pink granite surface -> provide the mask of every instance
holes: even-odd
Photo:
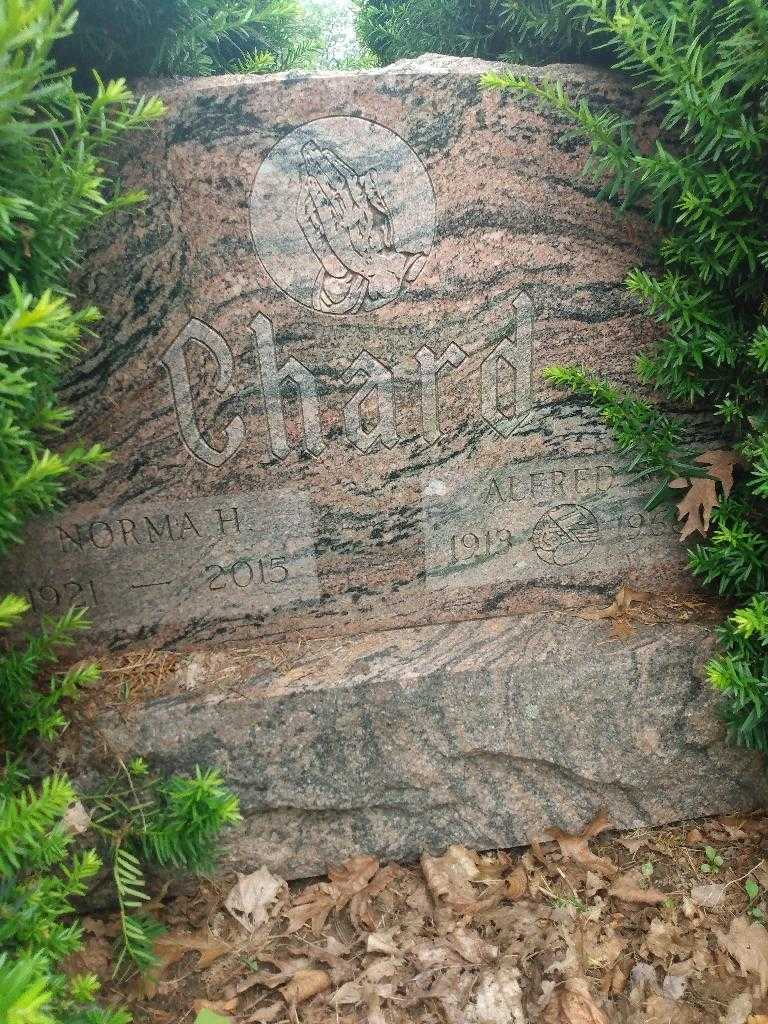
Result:
[[[581,363],[624,382],[653,329],[621,284],[628,270],[649,260],[653,233],[638,215],[619,216],[580,174],[586,154],[559,117],[515,96],[480,89],[484,63],[440,58],[365,73],[216,78],[186,81],[163,91],[169,114],[158,128],[125,146],[118,171],[125,188],[146,188],[150,200],[109,222],[91,240],[75,285],[79,296],[104,310],[99,336],[70,377],[64,397],[74,407],[76,436],[105,444],[115,455],[103,474],[82,481],[62,519],[39,524],[13,572],[41,613],[77,601],[90,605],[97,642],[189,645],[287,635],[318,635],[467,619],[596,601],[625,581],[664,589],[685,579],[681,550],[663,516],[642,513],[643,490],[623,476],[609,437],[589,407],[542,384],[539,371],[553,362]],[[641,97],[623,82],[584,68],[555,65],[545,72],[598,105],[610,102],[633,118],[640,115]]]

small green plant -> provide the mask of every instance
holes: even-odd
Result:
[[[745,880],[744,887],[746,895],[748,900],[747,915],[758,921],[763,921],[765,916],[762,907],[758,905],[758,901],[761,895],[761,890],[759,885],[753,878],[749,877]]]
[[[651,878],[654,872],[654,864],[650,861],[645,861],[641,866],[641,872],[644,878],[649,879]]]
[[[700,864],[699,869],[701,873],[708,874],[715,874],[719,872],[724,863],[724,859],[712,846],[706,846],[704,852],[705,856],[705,860]]]
[[[153,944],[163,928],[143,909],[149,898],[145,877],[146,867],[200,872],[213,866],[218,838],[223,828],[240,820],[237,798],[226,789],[217,770],[197,768],[192,778],[175,775],[167,779],[153,776],[142,758],[136,758],[87,798],[91,819],[90,826],[111,865],[120,917],[121,933],[115,968],[116,972],[129,963],[146,973],[155,963]]]
[[[199,1013],[195,1020],[195,1024],[231,1024],[231,1018],[224,1017],[207,1009],[202,1009]]]

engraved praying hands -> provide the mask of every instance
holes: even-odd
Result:
[[[322,148],[313,142],[307,142],[302,149],[303,163],[302,186],[297,205],[297,218],[307,241],[321,265],[315,284],[313,304],[318,311],[343,314],[378,308],[395,298],[404,284],[417,278],[427,258],[426,253],[409,253],[396,249],[391,212],[379,186],[375,169],[359,175],[328,148]]]

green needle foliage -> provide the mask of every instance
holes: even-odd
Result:
[[[0,1024],[127,1024],[132,1019],[124,1011],[103,1009],[95,1002],[99,989],[98,979],[91,975],[68,977],[57,970],[58,963],[81,947],[82,931],[74,916],[73,898],[84,895],[89,881],[98,872],[102,862],[93,851],[71,854],[72,835],[61,825],[67,809],[76,799],[69,781],[57,774],[44,780],[38,791],[22,787],[20,769],[10,762],[0,777]]]
[[[79,17],[72,33],[57,43],[56,56],[61,67],[71,65],[80,70],[75,81],[85,89],[90,85],[89,68],[95,68],[103,78],[184,75],[211,75],[236,70],[253,71],[255,58],[261,58],[259,72],[309,66],[321,44],[312,20],[306,16],[298,0],[78,0]]]
[[[149,901],[145,880],[145,866],[200,871],[210,867],[221,829],[240,820],[237,801],[214,770],[197,770],[193,778],[175,776],[163,781],[152,776],[142,760],[136,758],[88,798],[92,819],[88,830],[100,849],[72,853],[73,837],[65,815],[77,798],[68,780],[57,774],[44,779],[37,791],[25,785],[19,765],[9,761],[0,777],[0,1024],[18,1024],[29,1021],[41,1024],[127,1024],[131,1017],[122,1011],[101,1009],[96,1002],[100,984],[94,976],[65,977],[56,966],[82,946],[82,930],[74,914],[73,898],[85,895],[90,880],[101,870],[102,860],[110,861],[121,925],[114,972],[131,965],[146,972],[157,963],[152,944],[163,929],[157,921],[140,908]]]
[[[88,100],[75,92],[66,76],[57,73],[49,54],[54,43],[69,32],[74,22],[73,0],[6,0],[0,4],[0,557],[20,536],[26,519],[57,506],[66,480],[101,462],[105,456],[100,446],[76,446],[54,453],[47,446],[71,415],[56,402],[55,391],[62,369],[77,352],[80,334],[98,318],[95,308],[72,309],[66,290],[66,276],[77,260],[77,239],[89,225],[111,211],[142,198],[140,194],[121,194],[112,188],[101,163],[102,155],[118,136],[152,122],[163,110],[158,100],[135,101],[123,82],[98,83],[95,95]],[[71,613],[56,621],[50,620],[26,644],[0,654],[0,738],[13,747],[31,733],[49,737],[64,725],[57,704],[96,677],[93,668],[81,668],[53,677],[46,692],[36,685],[40,670],[54,661],[56,651],[69,644],[84,622],[79,614]],[[17,625],[28,606],[22,597],[0,595],[0,629]]]
[[[150,774],[146,764],[137,757],[100,792],[89,797],[94,809],[92,825],[110,850],[113,878],[120,911],[121,932],[116,971],[128,960],[145,973],[157,963],[152,944],[163,929],[142,907],[148,901],[144,865],[200,872],[213,866],[218,838],[222,828],[240,821],[238,801],[226,788],[217,770],[196,768],[194,778],[175,776],[160,781]]]
[[[561,0],[359,0],[356,24],[360,39],[382,64],[430,52],[530,63],[585,60],[598,64],[608,64],[613,57],[601,45],[604,40],[594,38],[583,30],[583,19],[576,19]]]
[[[70,415],[56,403],[55,390],[61,370],[76,352],[81,334],[98,318],[94,308],[73,309],[66,290],[67,274],[77,260],[77,238],[95,219],[141,197],[113,191],[102,167],[102,154],[119,135],[149,123],[162,112],[158,101],[135,102],[123,82],[98,83],[90,100],[78,95],[67,78],[57,73],[49,54],[55,42],[70,31],[75,17],[71,0],[0,0],[0,558],[20,539],[25,520],[58,504],[65,480],[102,461],[104,454],[98,446],[76,446],[54,453],[47,447]],[[126,1024],[127,1014],[100,1009],[95,1002],[98,984],[94,977],[66,978],[56,965],[80,946],[80,930],[71,917],[71,898],[83,895],[100,862],[93,853],[71,854],[62,819],[74,796],[70,784],[59,775],[44,780],[37,791],[26,788],[19,769],[12,764],[0,769],[0,1024]],[[39,687],[38,676],[84,624],[79,613],[49,621],[23,644],[0,646],[0,745],[13,748],[32,735],[50,738],[64,725],[58,703],[95,678],[93,666],[53,675],[47,687]],[[0,594],[0,630],[18,625],[29,606],[23,597]]]
[[[720,631],[721,651],[708,665],[709,680],[725,695],[725,711],[733,739],[746,746],[768,752],[768,303],[768,6],[761,0],[578,0],[570,9],[601,37],[610,36],[619,67],[644,87],[661,120],[662,136],[649,153],[639,148],[626,121],[610,111],[592,111],[585,102],[569,98],[557,82],[535,82],[510,74],[488,76],[484,84],[528,93],[565,114],[592,145],[587,170],[602,184],[603,197],[636,204],[664,229],[657,275],[636,269],[627,277],[627,286],[664,328],[662,340],[637,362],[638,378],[676,405],[710,410],[721,423],[726,445],[738,455],[735,483],[729,497],[718,489],[710,527],[688,553],[690,569],[703,584],[741,604]],[[681,492],[668,486],[677,477],[692,481],[707,474],[686,447],[680,422],[578,368],[554,367],[546,373],[550,381],[590,398],[613,429],[619,448],[628,453],[634,470],[660,479],[649,505],[680,500]]]

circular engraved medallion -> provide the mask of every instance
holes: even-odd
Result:
[[[536,553],[541,560],[549,564],[562,566],[575,563],[585,558],[593,549],[599,538],[600,530],[599,521],[589,509],[577,504],[565,504],[549,510],[540,518],[533,530],[532,541]]]
[[[312,121],[292,131],[269,151],[257,172],[250,199],[251,230],[256,251],[272,281],[296,301],[325,314],[348,315],[374,310],[397,299],[422,270],[433,245],[435,229],[435,197],[429,176],[416,154],[398,135],[380,125],[358,117],[335,116]]]

